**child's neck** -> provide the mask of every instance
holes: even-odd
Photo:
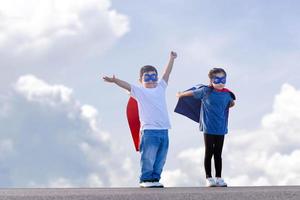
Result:
[[[224,89],[225,88],[220,89],[216,88],[213,87],[213,89],[219,92],[223,91]]]

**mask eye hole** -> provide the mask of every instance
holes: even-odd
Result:
[[[212,81],[213,81],[214,84],[225,84],[226,82],[226,76],[222,76],[224,77],[214,77]]]
[[[157,81],[157,74],[144,74],[144,82],[148,82],[152,81],[153,82]]]

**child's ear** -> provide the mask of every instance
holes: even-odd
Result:
[[[142,79],[140,78],[139,77],[139,82],[142,83]]]

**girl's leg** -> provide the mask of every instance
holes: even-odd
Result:
[[[214,140],[214,158],[216,174],[216,177],[221,177],[222,169],[222,152],[224,141],[224,135],[215,135]]]
[[[213,135],[208,134],[204,134],[205,151],[204,165],[206,174],[206,178],[210,178],[212,177],[211,172],[211,160],[213,155],[214,149],[214,139]]]

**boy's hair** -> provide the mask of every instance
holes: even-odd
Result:
[[[154,71],[156,72],[157,75],[158,73],[157,74],[157,70],[154,66],[148,65],[143,66],[140,70],[140,78],[142,78],[143,74],[147,72]]]
[[[208,76],[210,79],[214,78],[216,74],[221,73],[223,73],[226,77],[227,75],[224,69],[222,68],[214,68],[210,70]]]

